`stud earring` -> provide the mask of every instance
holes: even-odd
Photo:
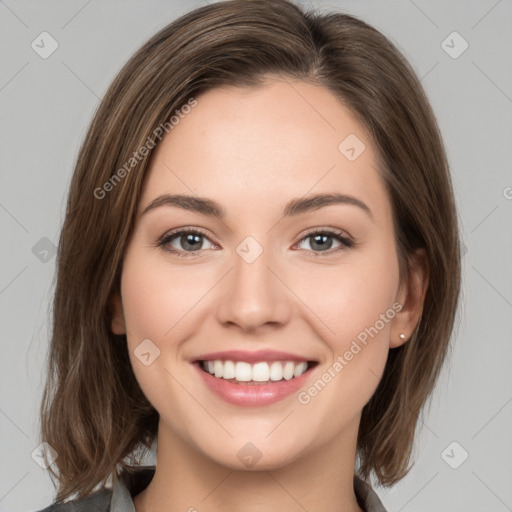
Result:
[[[402,333],[398,336],[402,339],[405,339],[406,337],[404,333]]]

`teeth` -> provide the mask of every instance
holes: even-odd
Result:
[[[222,377],[226,379],[230,379],[235,378],[235,365],[233,361],[226,361],[224,364],[222,372]]]
[[[217,378],[230,379],[234,379],[239,382],[258,382],[279,381],[283,379],[288,380],[301,375],[307,370],[308,366],[307,362],[296,363],[292,361],[275,361],[271,363],[263,362],[252,364],[245,362],[236,362],[229,360],[223,361],[219,359],[214,361],[203,361],[202,365],[204,370]]]
[[[295,366],[292,362],[287,362],[284,367],[283,370],[283,376],[286,380],[290,380],[294,376],[294,372]]]
[[[293,371],[293,376],[296,377],[300,376],[301,375],[306,371],[307,367],[307,363],[306,362],[302,362],[295,366],[295,367]]]
[[[215,377],[219,378],[222,377],[223,373],[223,365],[221,361],[216,360],[215,362],[214,360],[214,373]]]
[[[235,365],[235,376],[234,378],[238,381],[246,382],[250,381],[252,376],[251,365],[245,362],[237,362]],[[223,378],[223,371],[222,374],[217,377]],[[219,362],[223,367],[222,362]]]
[[[276,361],[271,364],[270,369],[270,380],[275,381],[277,381],[282,380],[283,376],[283,367],[281,363],[277,361]]]
[[[259,382],[264,382],[269,380],[269,376],[270,372],[268,363],[264,362],[260,362],[253,365],[252,370],[252,380]],[[251,375],[251,368],[249,364],[249,375]]]

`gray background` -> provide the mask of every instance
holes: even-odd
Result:
[[[346,11],[361,17],[391,38],[405,54],[421,78],[438,118],[449,154],[465,245],[463,291],[460,326],[454,340],[453,354],[437,387],[430,411],[426,414],[415,448],[416,464],[408,475],[391,490],[376,488],[389,511],[512,511],[512,380],[510,375],[512,311],[512,29],[512,4],[511,0],[440,1],[353,1],[323,2],[319,0],[306,5]],[[0,214],[2,243],[0,272],[1,342],[0,440],[2,449],[0,472],[0,510],[16,512],[41,509],[53,500],[54,490],[48,475],[30,456],[37,447],[39,401],[43,384],[42,366],[48,345],[48,312],[55,258],[52,251],[63,219],[66,193],[79,146],[92,115],[106,89],[124,62],[148,37],[180,15],[206,2],[192,1],[30,1],[0,0],[0,51],[1,165]],[[60,46],[45,60],[30,45],[45,30]],[[447,38],[455,30],[470,45],[464,53],[453,58],[462,48],[462,39]]]

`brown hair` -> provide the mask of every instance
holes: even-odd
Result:
[[[119,292],[123,257],[133,226],[141,188],[152,150],[142,159],[130,160],[138,149],[156,139],[155,131],[191,98],[220,85],[258,86],[270,75],[308,81],[329,88],[367,127],[380,158],[379,168],[392,202],[401,278],[407,279],[407,258],[418,248],[425,248],[430,278],[420,321],[408,342],[390,351],[384,375],[375,393],[363,409],[358,439],[359,473],[366,480],[373,471],[381,485],[391,485],[408,473],[417,419],[432,391],[447,352],[454,325],[460,286],[460,253],[456,211],[446,155],[435,118],[419,80],[403,56],[385,36],[362,21],[346,14],[307,12],[288,0],[236,0],[220,2],[191,11],[161,30],[131,57],[110,86],[96,113],[81,148],[70,187],[65,218],[58,249],[56,286],[53,304],[53,329],[48,360],[48,375],[41,406],[41,438],[57,451],[58,474],[50,467],[51,475],[60,481],[56,501],[64,501],[72,495],[85,496],[130,466],[128,458],[138,448],[148,449],[156,437],[159,415],[140,390],[130,364],[125,336],[114,335],[110,328],[109,300],[114,292]],[[131,161],[123,180],[112,181],[112,175]],[[110,180],[112,190],[98,199],[97,189]]]

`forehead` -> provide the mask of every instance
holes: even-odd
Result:
[[[179,121],[156,147],[146,178],[140,207],[163,193],[195,194],[210,197],[226,205],[227,212],[236,207],[243,208],[250,203],[281,205],[289,198],[301,196],[310,193],[337,192],[355,195],[379,208],[389,208],[385,188],[377,170],[377,155],[366,129],[332,92],[323,87],[300,81],[272,80],[257,88],[224,87],[211,90],[197,97],[197,105],[186,114],[182,114]]]

